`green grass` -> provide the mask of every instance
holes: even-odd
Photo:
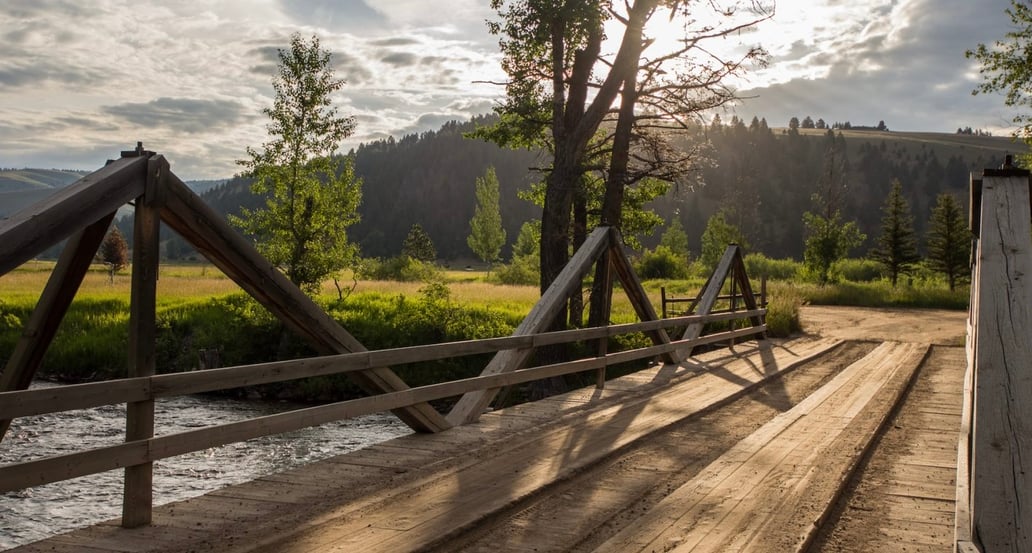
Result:
[[[360,281],[354,293],[340,301],[333,283],[326,283],[316,301],[370,350],[510,335],[539,299],[538,287],[491,284],[483,271],[450,271],[443,274],[447,285],[429,285],[417,282]],[[158,365],[161,372],[194,370],[200,349],[219,349],[221,364],[227,366],[314,355],[314,351],[288,334],[274,317],[215,268],[203,265],[163,265],[158,284]],[[118,273],[112,282],[103,265],[92,267],[44,359],[42,374],[69,380],[92,380],[124,376],[127,363],[129,294],[130,275]],[[964,309],[967,305],[968,287],[950,293],[944,284],[926,276],[905,280],[894,289],[884,280],[860,283],[847,281],[824,286],[796,281],[774,281],[770,284],[768,325],[771,335],[786,336],[799,331],[799,307],[806,304]],[[7,359],[17,342],[52,269],[54,263],[32,262],[0,278],[0,359]],[[395,368],[409,384],[416,385],[479,374],[488,356],[471,357]],[[267,396],[326,400],[358,393],[343,377],[329,377],[260,387]],[[646,294],[659,313],[661,286],[673,297],[694,297],[705,280],[694,278],[682,280],[653,280],[644,282]],[[638,318],[629,300],[619,287],[614,291],[612,321],[618,323],[635,322]],[[638,334],[613,341],[613,349],[646,346],[647,339]]]

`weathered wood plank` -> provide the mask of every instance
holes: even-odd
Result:
[[[601,547],[599,551],[700,550],[746,550],[770,551],[773,543],[792,551],[805,537],[787,536],[775,538],[764,530],[794,531],[795,525],[781,518],[800,515],[800,506],[805,502],[812,511],[816,502],[810,487],[815,478],[829,478],[854,466],[860,454],[854,442],[866,443],[875,430],[869,426],[849,433],[850,416],[872,400],[891,380],[895,398],[901,393],[926,351],[911,345],[883,344],[866,357],[847,368],[826,385],[742,441],[687,484],[670,495],[636,524],[619,533]],[[845,456],[829,464],[823,454],[831,450],[838,451]],[[880,403],[879,412],[887,416],[895,400]]]
[[[146,193],[135,200],[130,312],[128,377],[148,377],[155,374],[156,355],[155,350],[156,328],[156,293],[160,252],[160,219],[159,215],[160,197],[169,168],[163,156],[155,156],[148,161]],[[153,462],[126,467],[124,481],[122,525],[128,529],[150,524],[153,504]],[[154,432],[154,400],[127,403],[125,441],[130,442],[152,438]]]
[[[115,215],[114,210],[72,235],[66,244],[31,316],[0,377],[0,392],[23,390],[28,388],[42,361],[43,357],[72,301]],[[14,415],[0,415],[0,441],[5,434]],[[0,405],[7,403],[0,400]]]
[[[572,291],[579,286],[582,278],[607,245],[609,240],[609,230],[605,227],[599,227],[592,232],[514,332],[514,336],[533,334],[541,332],[552,323]],[[497,394],[499,388],[467,392],[454,406],[447,417],[451,425],[460,425],[476,421]],[[500,351],[482,371],[481,375],[493,375],[517,370],[525,366],[534,351],[529,349],[516,349]]]
[[[147,158],[143,156],[119,159],[13,215],[0,221],[0,275],[5,274],[29,260],[49,247],[70,236],[84,227],[105,217],[144,192],[146,176]]]
[[[169,174],[162,210],[162,220],[200,251],[215,265],[273,313],[290,328],[323,354],[331,354],[366,351],[365,347],[323,311],[255,250],[254,246],[232,228],[173,174]],[[450,426],[446,419],[428,404],[419,404],[400,408],[394,413],[414,430],[428,432],[440,431]],[[404,390],[409,387],[389,368],[382,367],[355,373],[352,377],[366,392],[375,393]]]
[[[622,239],[616,227],[611,227],[609,241],[608,256],[617,275],[640,321],[650,321],[659,319],[641,283],[623,250]],[[666,331],[662,329],[658,329],[647,334],[655,345],[669,344],[671,341]],[[681,359],[675,350],[662,354],[663,361],[667,363],[676,363]]]
[[[1032,217],[1029,207],[1029,177],[1027,171],[992,174],[983,174],[978,259],[979,272],[978,295],[978,313],[974,315],[978,343],[975,353],[975,393],[973,428],[971,504],[972,531],[986,551],[1032,551],[1032,478],[1032,404],[1028,400],[1032,395],[1032,341],[1027,334],[1032,327],[1032,288],[1026,282],[1032,272]]]
[[[726,249],[714,272],[710,276],[700,293],[694,306],[696,313],[704,315],[709,314],[713,307],[734,261],[737,246],[732,245]],[[703,329],[703,323],[695,323],[688,326],[682,336],[682,340],[691,340],[699,337]],[[686,348],[677,354],[682,358],[691,356],[691,348]]]

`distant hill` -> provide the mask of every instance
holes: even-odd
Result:
[[[829,145],[835,144],[846,152],[836,171],[843,187],[842,213],[868,235],[868,244],[852,253],[862,256],[878,235],[882,204],[894,178],[901,180],[918,230],[922,235],[937,193],[952,193],[966,206],[969,174],[1002,164],[1005,154],[1025,152],[1025,145],[1009,138],[947,133],[837,129],[830,138],[826,130],[769,128],[760,119],[749,124],[733,119],[732,124],[699,129],[699,138],[709,141],[711,164],[700,171],[703,187],[679,186],[651,207],[668,221],[678,216],[689,236],[691,251],[699,252],[701,234],[709,217],[721,209],[743,230],[752,250],[776,257],[801,257],[803,239],[802,212],[814,209],[811,198],[827,166]],[[500,183],[503,222],[511,245],[522,222],[540,216],[540,209],[517,195],[543,176],[534,169],[548,164],[541,152],[504,149],[483,141],[464,138],[464,134],[492,120],[483,116],[467,122],[451,122],[434,131],[365,143],[353,151],[356,174],[363,179],[363,199],[360,209],[361,221],[348,231],[349,238],[359,244],[363,256],[387,257],[399,254],[409,228],[417,222],[428,232],[442,260],[472,259],[466,241],[475,204],[474,183],[490,165],[495,167]],[[239,213],[242,207],[258,207],[263,200],[250,194],[248,180],[239,177],[222,181],[187,182],[220,214]],[[55,190],[39,186],[42,177],[35,177],[33,188],[13,192],[0,190],[0,217],[12,205],[27,205]],[[182,240],[163,230],[166,256],[176,258],[196,255]],[[132,224],[126,218],[118,223],[124,234],[130,235]],[[647,247],[657,243],[661,228],[654,236],[642,238]],[[20,171],[19,183],[38,172]]]
[[[0,169],[0,193],[32,190],[51,189],[61,188],[77,180],[87,173],[82,171],[51,170],[37,169]]]

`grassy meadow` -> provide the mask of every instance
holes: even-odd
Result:
[[[510,335],[539,298],[537,287],[494,284],[484,272],[444,271],[441,283],[358,280],[353,292],[341,301],[333,281],[325,283],[316,301],[368,348],[372,349]],[[211,265],[162,264],[158,285],[158,364],[160,372],[188,371],[198,367],[198,351],[217,349],[222,367],[315,354],[288,332],[268,312],[239,289],[236,284]],[[86,381],[118,377],[125,375],[130,281],[128,272],[119,273],[111,280],[103,264],[92,267],[44,360],[43,376],[68,381]],[[884,279],[862,282],[845,280],[822,287],[795,277],[769,282],[769,326],[773,335],[787,335],[800,330],[798,309],[802,304],[967,308],[967,287],[951,292],[933,277],[910,279],[894,289]],[[53,268],[53,262],[33,261],[0,278],[0,358],[8,358]],[[358,393],[344,377],[325,377],[257,387],[261,396],[316,400],[336,399]],[[478,374],[489,356],[473,356],[455,360],[394,367],[411,386]],[[701,277],[684,280],[647,280],[644,285],[656,310],[660,313],[660,289],[665,286],[668,296],[692,297],[705,282]],[[612,321],[619,323],[637,320],[626,294],[615,291]],[[648,341],[640,335],[616,338],[611,350],[644,345]],[[338,283],[346,289],[356,283],[349,274]]]

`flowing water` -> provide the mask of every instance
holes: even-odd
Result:
[[[196,496],[216,489],[357,449],[408,433],[409,429],[391,414],[377,414],[187,454],[154,462],[154,502],[161,504]],[[0,494],[0,551],[76,528],[119,517],[121,512],[123,470],[115,470],[19,491]],[[0,445],[0,465],[120,443],[124,439],[125,405],[120,405],[16,419]],[[289,403],[244,401],[203,396],[186,396],[155,401],[155,434],[159,435],[262,416],[300,407]],[[35,387],[52,385],[40,382]]]

